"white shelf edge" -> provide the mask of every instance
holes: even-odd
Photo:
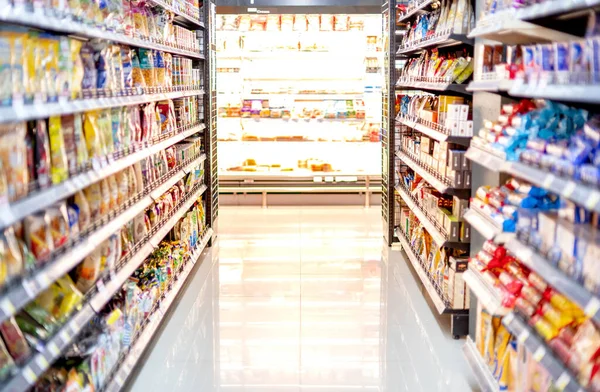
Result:
[[[470,337],[467,337],[464,345],[463,346],[463,352],[468,363],[475,376],[479,386],[482,388],[481,392],[499,392],[499,387],[498,383],[490,371],[489,367],[484,363],[483,359],[477,349],[476,345]]]
[[[402,186],[398,185],[395,189],[399,193],[401,197],[404,201],[409,207],[412,212],[416,215],[420,222],[425,228],[432,237],[435,243],[441,248],[447,242],[447,238],[441,233],[424,213],[421,209],[421,207],[414,203],[412,199]]]
[[[27,216],[48,207],[57,202],[61,201],[92,184],[110,176],[146,158],[159,152],[204,129],[206,125],[202,124],[182,132],[168,139],[131,154],[121,159],[114,161],[107,166],[98,170],[93,170],[75,176],[60,184],[52,186],[16,202],[0,208],[0,229],[7,227],[23,219]]]
[[[524,264],[530,269],[539,275],[553,287],[579,305],[583,309],[587,316],[593,319],[596,323],[600,324],[600,299],[591,293],[583,286],[569,277],[538,253],[532,248],[523,243],[519,239],[515,238],[506,243],[507,250],[517,257]]]
[[[152,320],[145,326],[143,330],[130,349],[125,359],[109,382],[104,390],[108,392],[113,391],[117,392],[122,390],[136,365],[143,353],[146,349],[150,340],[162,322],[164,313],[168,311],[176,298],[187,281],[191,271],[207,245],[212,235],[213,231],[210,227],[204,235],[202,240],[192,256],[178,277],[176,282],[169,291],[167,296],[160,302],[159,306],[151,316]]]
[[[54,16],[38,14],[24,10],[16,9],[13,7],[6,7],[0,11],[0,21],[7,23],[17,24],[39,29],[43,30],[47,30],[93,38],[103,39],[119,43],[143,48],[154,49],[198,59],[204,59],[204,55],[195,52],[191,50],[177,48],[172,46],[151,42],[151,41],[127,36],[121,33],[113,32],[68,19],[69,18],[62,19]]]
[[[433,285],[420,263],[417,255],[415,255],[412,249],[406,239],[403,233],[398,233],[397,236],[399,239],[403,249],[405,253],[408,257],[414,269],[417,273],[423,285],[426,289],[439,314],[443,314],[447,310],[446,305],[444,301],[439,295],[433,286]]]
[[[165,93],[149,94],[142,94],[127,96],[104,98],[83,99],[63,102],[32,104],[17,106],[0,107],[0,123],[17,122],[45,118],[53,116],[73,114],[93,110],[107,109],[115,107],[129,106],[152,102],[186,97],[190,96],[203,95],[204,89],[187,89],[189,90],[175,91]]]
[[[477,297],[479,301],[484,307],[487,310],[493,315],[502,316],[506,315],[510,310],[506,308],[502,305],[502,300],[495,289],[486,282],[478,271],[470,267],[463,275],[463,278],[468,286]]]
[[[427,170],[416,162],[409,156],[401,150],[396,151],[396,155],[403,161],[412,169],[416,172],[432,186],[437,190],[442,193],[447,193],[451,187],[447,185],[440,180],[435,177]]]
[[[423,12],[424,8],[430,5],[433,1],[434,0],[426,0],[422,2],[417,6],[409,10],[403,15],[400,15],[400,16],[397,21],[397,22],[401,22],[410,18],[417,14]]]
[[[521,44],[543,42],[555,42],[572,41],[578,39],[579,37],[568,34],[528,22],[514,18],[510,18],[502,16],[495,19],[490,18],[485,24],[481,24],[471,31],[468,36],[471,38],[483,38],[505,43],[510,44]]]
[[[505,233],[500,226],[475,208],[469,208],[469,210],[465,213],[464,218],[471,226],[471,227],[479,232],[485,239],[494,241],[495,243],[502,244],[506,242],[515,236],[515,233]]]

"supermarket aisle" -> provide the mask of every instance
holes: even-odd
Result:
[[[343,392],[352,390],[430,392],[471,391],[470,372],[460,350],[462,343],[445,334],[430,310],[408,267],[398,252],[389,252],[382,242],[380,209],[313,207],[272,209],[225,207],[220,210],[219,240],[211,255],[203,262],[132,387],[132,391],[261,391],[324,391]]]

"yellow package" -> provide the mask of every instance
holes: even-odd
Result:
[[[38,93],[42,93],[41,88],[41,76],[43,72],[41,56],[40,55],[39,34],[35,32],[30,32],[24,42],[24,62],[23,60],[24,68],[23,70],[24,74],[24,97],[26,102],[32,102]]]
[[[84,293],[86,293],[93,286],[97,279],[100,271],[101,255],[100,246],[91,253],[86,257],[85,257],[83,262],[78,266],[77,271],[77,289]]]
[[[126,169],[116,173],[116,180],[118,188],[117,205],[121,205],[125,203],[129,198],[129,183]]]
[[[485,344],[487,328],[491,325],[491,316],[486,310],[482,310],[479,315],[479,326],[478,330],[476,334],[476,345],[478,349],[479,353],[482,358],[485,358]]]
[[[458,84],[462,84],[463,83],[472,75],[473,71],[474,63],[473,58],[471,58],[468,64],[462,73],[458,76],[454,82]]]
[[[68,168],[64,137],[61,125],[61,116],[53,116],[49,118],[49,137],[50,147],[51,169],[51,179],[53,184],[58,184],[63,182],[68,179]]]
[[[109,201],[109,211],[112,211],[118,208],[120,204],[118,203],[119,197],[119,189],[116,178],[114,175],[107,177],[107,181],[109,188],[109,192],[110,196]]]
[[[84,232],[87,228],[89,226],[91,217],[90,214],[90,207],[88,201],[86,197],[82,191],[78,191],[74,197],[74,205],[78,208],[79,214],[79,227],[80,233]]]
[[[0,160],[2,163],[3,173],[5,177],[6,193],[9,201],[14,201],[22,198],[27,195],[29,178],[27,164],[27,147],[25,141],[26,132],[27,132],[25,123],[13,124],[0,125]]]
[[[71,76],[70,86],[71,90],[71,99],[76,99],[81,97],[82,91],[82,82],[84,75],[84,68],[82,60],[80,56],[80,52],[82,45],[82,41],[74,39],[70,39],[70,50],[72,67]]]
[[[22,275],[24,268],[24,262],[16,236],[12,227],[9,227],[0,233],[0,256],[0,263],[6,268],[4,276],[0,283],[4,281],[9,281],[17,277]],[[0,278],[4,274],[0,272]]]
[[[0,104],[22,99],[25,92],[24,78],[25,62],[26,57],[24,53],[27,37],[28,37],[27,30],[23,28],[14,27],[9,31],[0,31],[0,42],[4,45],[8,44],[9,52],[9,58],[4,58],[0,59],[0,77],[1,85],[8,87],[0,92]],[[10,95],[5,96],[5,93]]]
[[[57,39],[58,56],[57,65],[56,89],[58,97],[67,98],[71,93],[71,84],[73,69],[72,67],[70,41],[68,37],[63,36],[58,38]]]
[[[558,335],[559,331],[554,325],[544,318],[538,316],[531,320],[534,321],[533,325],[539,334],[547,341],[549,341],[554,338]]]
[[[65,275],[59,279],[56,282],[60,289],[62,299],[58,308],[56,317],[59,319],[64,319],[70,315],[75,309],[83,300],[83,296],[75,286],[69,275]]]
[[[508,347],[511,335],[505,327],[500,323],[496,330],[494,341],[494,360],[492,369],[491,369],[494,376],[499,382],[503,371],[503,366],[505,361],[505,357],[508,353]]]
[[[83,129],[89,158],[92,159],[97,159],[105,155],[105,149],[102,141],[100,129],[98,124],[99,116],[99,111],[89,111],[84,114],[84,125]]]
[[[109,155],[114,153],[115,149],[114,144],[112,133],[112,126],[111,113],[109,109],[100,111],[98,120],[98,124],[100,131],[101,138],[103,142],[105,155]]]
[[[100,216],[104,216],[109,213],[110,209],[110,188],[108,184],[108,179],[104,179],[100,181],[101,200],[100,203]]]
[[[561,311],[555,308],[549,303],[545,303],[542,307],[542,310],[544,318],[551,323],[558,329],[561,329],[566,326],[570,324],[574,321],[572,314],[568,311]]]
[[[41,83],[46,86],[42,87],[47,93],[47,98],[52,101],[56,100],[58,96],[57,84],[59,69],[59,40],[51,35],[50,34],[42,33],[40,39],[42,62],[41,64],[45,66]]]

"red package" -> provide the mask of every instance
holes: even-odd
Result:
[[[3,339],[10,354],[17,363],[20,363],[24,361],[31,355],[31,351],[24,336],[13,317],[3,322],[0,326],[0,330]]]
[[[537,306],[543,298],[541,293],[533,287],[529,286],[524,286],[521,290],[521,296],[534,306]]]
[[[519,295],[523,286],[521,281],[509,273],[507,272],[501,272],[499,276],[500,281],[509,292],[515,295]]]
[[[545,292],[548,287],[548,284],[540,276],[533,272],[531,272],[528,277],[529,282],[537,289],[541,292]]]
[[[558,336],[549,342],[550,347],[553,349],[554,353],[558,355],[563,362],[568,363],[570,359],[571,355],[570,347],[562,340]]]
[[[535,313],[537,308],[524,298],[521,297],[516,299],[515,304],[515,308],[519,310],[520,312],[529,317],[532,317]]]

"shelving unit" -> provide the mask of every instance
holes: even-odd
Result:
[[[409,30],[403,30],[404,25],[414,26],[416,18],[430,13],[439,7],[432,6],[435,2],[427,0],[412,2],[406,12],[397,16],[393,7],[389,5],[390,11],[384,4],[384,12],[389,12],[388,23],[384,23],[384,37],[389,37],[390,42],[385,48],[387,60],[386,79],[388,90],[384,92],[384,115],[389,114],[382,129],[383,145],[384,218],[391,231],[395,226],[395,234],[426,290],[439,312],[451,314],[453,337],[463,336],[468,333],[468,310],[461,309],[449,310],[448,301],[433,285],[433,278],[427,275],[428,268],[412,249],[399,225],[401,209],[405,207],[431,237],[437,246],[451,248],[447,251],[468,251],[471,245],[467,242],[449,241],[443,225],[436,221],[412,195],[399,177],[404,170],[411,170],[429,185],[442,194],[467,199],[472,191],[462,187],[459,176],[457,180],[448,178],[432,165],[420,160],[420,156],[412,154],[403,144],[403,139],[409,133],[417,132],[440,143],[453,143],[463,146],[468,146],[471,138],[453,135],[442,123],[436,123],[419,118],[396,113],[396,94],[412,95],[408,90],[425,91],[434,95],[471,96],[466,84],[451,83],[453,78],[405,76],[398,78],[397,68],[409,57],[418,56],[426,49],[466,46],[472,46],[474,41],[463,34],[454,34],[453,28],[432,34],[429,31],[426,37],[405,45],[401,43]]]
[[[401,184],[395,188],[398,193],[430,234],[438,246],[464,250],[468,250],[470,246],[470,243],[452,242],[448,240],[448,236],[444,229],[440,227],[438,223],[431,217],[427,213],[414,197],[410,195],[410,192]]]
[[[495,9],[489,16],[486,9],[477,9],[476,15],[481,16],[468,37],[476,39],[476,45],[487,45],[478,52],[483,53],[493,45],[540,44],[583,40],[586,15],[600,5],[598,0],[576,0],[570,1],[548,0],[520,8]],[[502,317],[502,323],[513,336],[520,349],[525,348],[530,357],[526,365],[520,364],[516,371],[523,374],[531,373],[530,364],[542,368],[536,374],[544,374],[541,379],[557,390],[579,392],[587,389],[577,379],[585,380],[579,370],[568,365],[555,344],[561,342],[560,338],[550,343],[536,331],[541,328],[518,304],[512,310],[497,307],[503,287],[492,287],[470,270],[464,275],[471,292],[471,319],[481,317],[478,309],[485,309],[491,314]],[[588,281],[573,278],[533,245],[536,237],[525,231],[505,234],[499,224],[477,209],[471,208],[465,216],[473,229],[481,234],[473,243],[472,257],[482,249],[484,239],[500,244],[525,267],[555,291],[571,300],[597,325],[600,321],[600,299],[588,287]],[[503,152],[478,137],[474,137],[466,155],[479,174],[473,177],[473,191],[484,185],[500,186],[511,177],[544,189],[591,212],[600,212],[600,189],[596,186],[520,160],[514,161]],[[481,114],[473,129],[484,129],[483,119],[494,121],[499,118],[503,104],[518,102],[520,98],[545,99],[567,102],[569,106],[582,107],[596,114],[600,96],[593,84],[555,84],[551,81],[533,82],[529,84],[520,79],[508,80],[502,78],[504,70],[501,64],[492,63],[490,67],[480,66],[468,88],[474,94],[473,109]],[[464,349],[465,354],[483,391],[499,391],[499,384],[490,374],[473,344],[481,335],[478,327],[473,326]],[[587,229],[584,224],[577,228],[558,217],[564,237],[569,230],[576,240]],[[569,346],[571,359],[581,355],[576,345]],[[539,235],[548,235],[542,231],[549,228],[539,225]],[[581,327],[578,323],[573,323],[574,331]],[[505,284],[500,275],[498,285]],[[482,8],[487,6],[481,2],[477,2]],[[569,76],[576,72],[570,69]],[[549,319],[543,313],[544,321]],[[557,236],[556,242],[563,240]],[[493,43],[484,40],[498,41]]]
[[[428,182],[432,186],[441,193],[452,195],[460,195],[467,196],[471,193],[470,189],[456,188],[450,179],[439,175],[436,171],[423,165],[423,164],[402,150],[398,150],[395,155]]]
[[[566,392],[579,392],[584,390],[579,384],[576,377],[570,371],[566,369],[563,363],[553,354],[551,349],[534,330],[520,316],[515,313],[510,313],[502,319],[502,323],[513,335],[517,337],[517,341],[525,346],[529,352],[533,354],[534,359],[544,367],[548,371],[555,382],[558,389]]]
[[[550,283],[550,285],[569,298],[583,309],[587,317],[592,318],[596,323],[600,324],[600,299],[571,278],[566,275],[542,255],[538,253],[535,249],[527,245],[517,238],[515,238],[506,243],[507,250],[518,257],[520,261],[545,280]]]
[[[415,252],[404,232],[396,228],[395,237],[399,239],[403,249],[420,279],[428,294],[435,306],[439,314],[464,314],[469,312],[465,309],[452,309],[444,295],[442,288],[435,284],[432,277],[426,272],[427,269],[425,260]]]
[[[451,135],[448,129],[438,124],[434,123],[428,122],[420,118],[410,118],[401,114],[396,117],[396,123],[403,124],[420,132],[440,142],[446,142],[469,146],[471,139],[470,137],[457,136]]]
[[[163,213],[147,226],[143,236],[134,240],[128,250],[115,256],[115,263],[100,271],[91,289],[82,292],[82,301],[59,323],[53,322],[50,336],[38,345],[30,347],[32,353],[25,361],[17,364],[14,370],[0,385],[0,389],[13,392],[30,390],[63,355],[77,343],[82,332],[90,327],[90,322],[104,314],[106,306],[191,208],[205,199],[206,228],[193,251],[174,275],[171,285],[159,302],[141,333],[150,337],[166,322],[162,316],[172,305],[187,283],[195,265],[212,242],[218,214],[218,173],[216,167],[216,121],[214,47],[215,4],[207,1],[202,8],[195,11],[173,4],[168,0],[152,0],[148,3],[174,13],[174,23],[191,30],[198,39],[196,45],[178,45],[156,40],[138,38],[104,27],[97,27],[63,17],[36,12],[30,12],[23,8],[8,6],[0,9],[0,25],[15,24],[25,27],[87,40],[96,38],[133,47],[159,50],[189,59],[203,74],[203,80],[196,85],[165,87],[152,87],[129,90],[94,91],[84,95],[94,98],[60,99],[56,102],[23,104],[16,100],[13,105],[0,107],[0,123],[7,124],[107,109],[138,105],[181,98],[195,97],[199,103],[198,120],[142,143],[136,143],[114,154],[92,158],[67,179],[42,189],[32,189],[26,197],[3,205],[0,209],[0,229],[4,230],[58,203],[69,199],[78,192],[144,161],[196,135],[195,146],[185,151],[187,159],[176,158],[177,165],[160,173],[160,178],[147,178],[142,190],[99,218],[94,220],[77,235],[72,235],[65,244],[52,251],[48,260],[11,281],[0,293],[0,322],[5,322],[15,316],[58,280],[68,274],[110,237],[121,236],[121,230],[142,214],[175,185],[193,172],[200,173],[200,164],[205,169],[200,182],[195,185],[189,184]],[[100,390],[123,390],[143,352],[152,346],[152,340],[139,338],[123,356],[128,358],[115,365],[114,373]],[[137,353],[135,359],[129,359],[133,352]]]

